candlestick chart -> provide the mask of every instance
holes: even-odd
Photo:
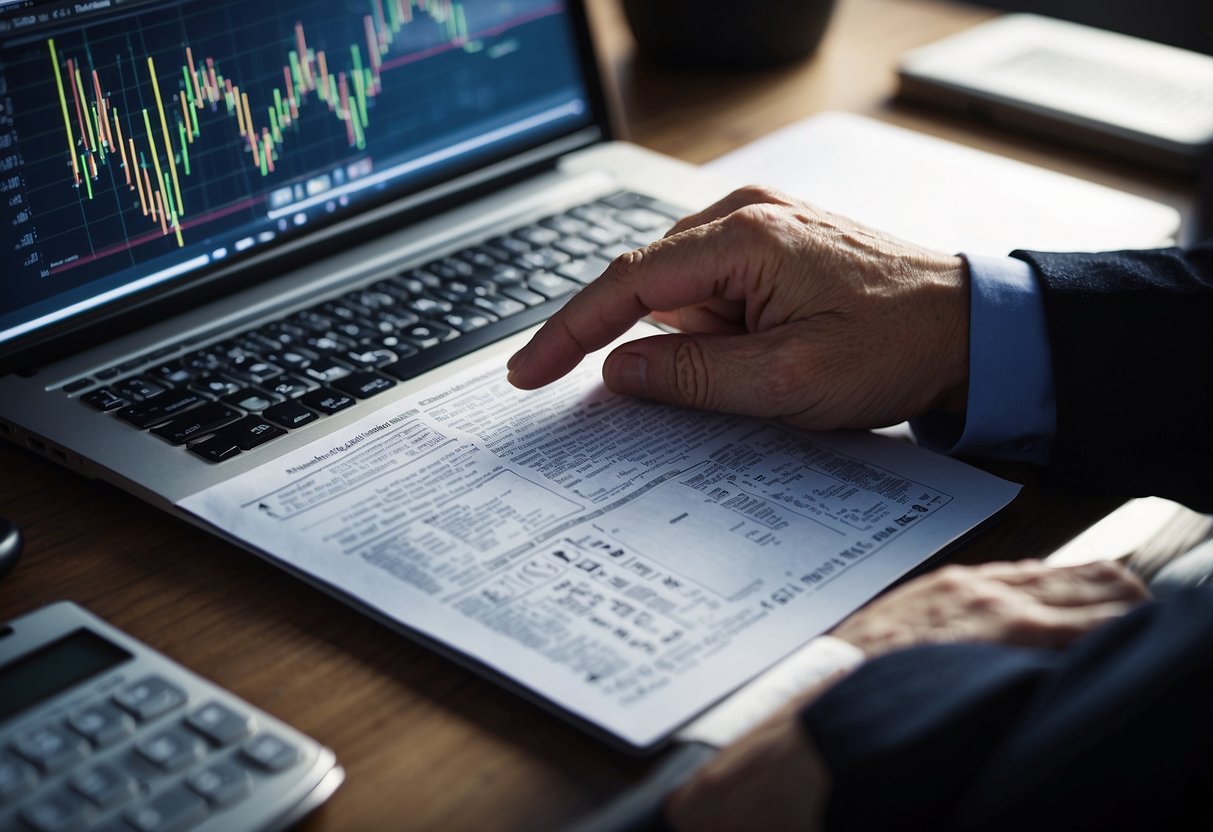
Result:
[[[24,277],[50,278],[76,271],[74,285],[217,244],[226,232],[264,226],[271,193],[311,193],[317,172],[330,174],[329,186],[493,127],[496,118],[514,117],[568,95],[578,82],[575,54],[542,48],[565,23],[561,6],[546,0],[315,0],[303,2],[188,1],[139,5],[80,24],[55,26],[53,18],[40,30],[0,45],[0,199],[10,212],[4,229],[12,251],[4,260]],[[6,308],[23,301],[0,285]]]

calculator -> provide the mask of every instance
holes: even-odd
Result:
[[[287,827],[324,802],[345,779],[333,751],[155,651],[73,603],[59,601],[0,626],[0,831],[58,832],[96,829],[117,832],[153,832],[275,830]]]

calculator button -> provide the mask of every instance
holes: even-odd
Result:
[[[180,832],[196,825],[207,817],[207,804],[202,798],[182,786],[177,786],[162,793],[143,804],[127,811],[126,816],[128,823],[140,832]]]
[[[111,765],[103,764],[76,776],[71,781],[72,788],[102,810],[107,810],[121,805],[134,797],[136,793],[136,783],[131,777]]]
[[[247,796],[251,790],[251,778],[245,769],[231,760],[221,760],[191,775],[188,779],[189,786],[210,803],[216,806],[227,806]]]
[[[249,735],[251,728],[251,721],[246,717],[217,702],[209,702],[192,712],[187,719],[188,725],[220,746],[233,744]]]
[[[58,726],[48,725],[30,730],[18,736],[13,743],[12,748],[47,774],[54,774],[71,767],[85,758],[87,747],[83,740]]]
[[[37,782],[37,776],[35,770],[27,763],[9,754],[5,753],[0,756],[0,805],[10,803],[32,790]]]
[[[281,771],[294,764],[297,758],[297,751],[293,746],[272,734],[264,733],[257,736],[244,745],[243,751],[245,756],[260,768],[273,772]]]
[[[27,825],[37,832],[74,832],[88,828],[90,817],[89,807],[80,797],[64,792],[39,799],[24,808],[20,815]]]
[[[128,715],[109,704],[103,703],[85,707],[71,714],[68,721],[70,726],[97,747],[105,747],[131,735],[134,730],[134,723]]]
[[[188,767],[201,758],[205,750],[201,741],[181,728],[173,727],[146,738],[137,743],[136,748],[141,756],[166,772],[176,772]]]
[[[186,693],[178,687],[157,676],[148,676],[120,690],[114,697],[114,701],[141,721],[153,719],[183,704],[186,700]]]

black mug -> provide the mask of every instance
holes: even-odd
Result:
[[[760,68],[786,63],[805,57],[813,52],[824,33],[836,0],[623,0],[624,11],[641,53],[651,60],[664,65],[697,70],[727,70]]]

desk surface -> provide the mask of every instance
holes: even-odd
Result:
[[[330,802],[304,824],[304,829],[549,829],[586,813],[644,774],[651,764],[615,753],[537,708],[395,634],[249,555],[106,485],[79,477],[32,453],[1,444],[0,512],[22,524],[28,551],[14,573],[0,584],[0,620],[18,615],[52,600],[72,598],[156,648],[333,747],[348,772],[347,782]],[[822,48],[811,61],[768,72],[708,77],[662,71],[637,61],[616,0],[588,0],[607,76],[633,141],[699,163],[785,124],[828,108],[855,111],[1166,201],[1191,217],[1194,186],[1182,180],[1148,175],[1124,165],[890,103],[899,53],[980,21],[991,12],[929,0],[842,0]],[[996,526],[956,555],[961,561],[1044,555],[1112,508],[1111,501],[1028,487]]]

